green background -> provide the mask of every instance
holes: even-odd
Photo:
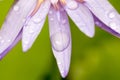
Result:
[[[78,29],[72,21],[70,20],[71,31],[72,35],[72,51],[71,64],[70,71],[66,79],[62,79],[59,73],[54,56],[53,56],[52,52],[49,37],[48,26],[48,22],[46,19],[46,22],[42,31],[34,44],[30,50],[25,53],[22,52],[21,44],[21,40],[1,61],[0,62],[0,80],[120,80],[120,39],[115,37],[108,33],[97,27],[96,28],[96,33],[94,37],[95,38],[89,38],[86,36],[80,31]],[[5,17],[7,14],[10,7],[11,7],[14,0],[0,0],[0,27],[4,21]],[[109,0],[118,11],[120,12],[120,1],[118,0]]]

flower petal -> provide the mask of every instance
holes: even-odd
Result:
[[[64,10],[65,9],[61,9],[57,11],[58,10],[53,9],[53,7],[51,7],[50,11],[48,16],[49,16],[50,33],[50,37],[52,45],[52,49],[55,57],[57,61],[58,66],[61,74],[63,78],[67,76],[69,69],[70,64],[71,52],[71,37],[69,25],[68,19],[66,14]]]
[[[45,19],[50,7],[50,2],[51,1],[47,0],[43,2],[39,9],[34,16],[31,17],[30,15],[26,21],[25,25],[23,29],[22,42],[23,51],[27,51],[32,45],[39,34],[43,26]]]
[[[85,0],[85,4],[92,12],[96,17],[108,27],[110,28],[117,33],[119,33],[120,35],[120,18],[118,13],[108,1],[109,0]]]
[[[114,35],[115,36],[120,38],[120,34],[116,32],[112,29],[107,26],[97,18],[94,16],[95,24],[99,27],[108,32]]]
[[[26,0],[19,0],[19,2],[18,0],[14,6],[13,6],[8,15],[6,20],[2,26],[2,29],[0,31],[0,54],[11,45],[21,30],[24,23],[24,18],[30,13],[32,8],[35,6],[36,0],[28,0],[30,1]]]
[[[16,38],[10,46],[3,51],[0,55],[0,59],[2,59],[14,46],[21,40],[22,36],[22,31],[20,31],[20,32]]]
[[[65,6],[65,10],[66,10],[68,14],[78,27],[81,31],[87,35],[87,36],[92,37],[94,36],[94,31],[95,33],[94,26],[94,22],[91,12],[82,4],[80,3],[79,5],[76,1],[72,0],[65,0],[67,1]]]

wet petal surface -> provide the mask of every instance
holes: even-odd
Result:
[[[49,19],[50,33],[50,37],[52,45],[52,49],[58,65],[60,72],[62,76],[62,77],[66,77],[68,73],[70,64],[71,50],[71,37],[69,25],[67,16],[64,10],[65,9],[59,9],[61,10],[57,11],[51,7],[49,14]]]
[[[25,21],[26,16],[30,13],[32,9],[35,5],[36,1],[34,0],[28,0],[30,1],[26,0],[20,0],[16,2],[16,3],[11,9],[3,25],[2,24],[2,29],[0,31],[0,54],[7,48],[11,45],[21,30],[23,25]],[[19,16],[19,20],[18,18]]]
[[[43,2],[36,14],[33,16],[29,16],[25,24],[23,29],[22,42],[23,51],[27,51],[32,45],[39,34],[42,28],[46,17],[50,7],[50,3],[49,0],[45,0],[47,1]]]
[[[86,7],[82,4],[80,3],[79,5],[76,1],[72,0],[66,0],[67,2],[66,3],[65,10],[66,10],[68,14],[71,18],[81,31],[87,35],[87,36],[92,37],[94,36],[94,31],[95,33],[94,28],[94,22],[91,12],[86,8],[88,7]]]
[[[113,7],[109,2],[108,0],[85,0],[85,4],[92,12],[97,18],[107,26],[116,32],[120,34],[120,19],[119,14]]]

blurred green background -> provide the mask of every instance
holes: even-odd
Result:
[[[78,29],[72,21],[70,20],[71,29],[72,37],[72,53],[71,62],[70,71],[68,75],[65,79],[62,79],[59,73],[56,63],[55,59],[52,53],[51,48],[49,37],[48,26],[48,22],[46,19],[46,22],[42,31],[34,44],[30,50],[25,53],[22,52],[21,43],[20,41],[0,62],[0,80],[120,80],[120,39],[117,38],[108,33],[97,27],[96,28],[96,33],[94,38],[89,38],[86,36],[80,31]],[[10,7],[11,7],[14,0],[0,0],[0,27],[4,21],[5,17],[7,14]],[[109,0],[118,11],[120,12],[120,1],[118,0]]]

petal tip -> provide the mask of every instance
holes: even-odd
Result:
[[[93,38],[95,34],[95,32],[94,31],[90,32],[88,31],[86,34],[88,37]]]
[[[68,71],[61,71],[61,75],[63,79],[64,78],[68,75]]]
[[[27,52],[29,48],[28,47],[27,45],[22,45],[22,48],[23,52]]]

